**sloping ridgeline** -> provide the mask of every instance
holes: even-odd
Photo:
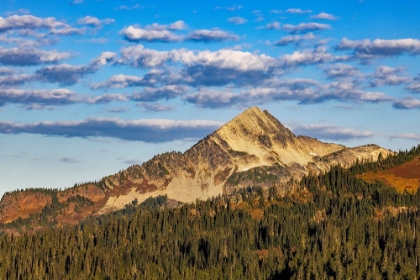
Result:
[[[230,195],[171,208],[165,207],[165,198],[148,200],[147,204],[133,205],[114,213],[89,220],[78,226],[66,226],[19,236],[4,234],[0,236],[0,279],[7,279],[418,279],[420,275],[419,264],[420,251],[419,228],[420,224],[419,209],[420,193],[400,193],[378,181],[367,183],[357,178],[357,174],[374,170],[380,170],[402,164],[420,155],[420,146],[375,163],[358,163],[349,169],[333,166],[329,172],[314,176],[305,176],[299,185],[293,186],[294,190],[285,195],[280,195],[274,186],[265,193],[262,188],[244,188]]]

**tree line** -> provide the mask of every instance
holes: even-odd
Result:
[[[419,227],[420,223],[419,211],[420,193],[400,193],[378,181],[369,184],[355,177],[358,173],[393,167],[420,155],[420,146],[408,151],[404,151],[377,162],[357,162],[349,169],[334,165],[329,172],[304,177],[294,190],[286,194],[280,193],[277,185],[267,189],[249,187],[237,191],[231,195],[183,205],[173,208],[165,207],[167,201],[165,197],[150,199],[144,204],[133,203],[122,210],[103,216],[91,218],[77,226],[48,227],[33,234],[12,235],[0,234],[0,279],[7,279],[418,279],[420,275],[419,261],[420,253]]]

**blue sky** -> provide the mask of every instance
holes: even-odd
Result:
[[[248,107],[256,105],[269,111],[296,134],[312,136],[326,142],[333,142],[351,146],[374,143],[393,150],[408,149],[420,142],[420,34],[419,1],[404,2],[391,0],[338,1],[210,1],[202,3],[194,1],[96,1],[92,0],[52,1],[6,0],[0,2],[0,152],[1,161],[0,195],[7,191],[32,187],[65,188],[77,183],[96,180],[167,151],[184,151]]]

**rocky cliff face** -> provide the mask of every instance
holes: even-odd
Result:
[[[156,156],[140,166],[135,165],[114,175],[108,176],[97,182],[71,188],[47,197],[29,207],[25,206],[11,206],[13,201],[20,205],[24,198],[28,199],[37,194],[24,195],[28,192],[21,192],[4,196],[0,203],[0,222],[9,222],[20,217],[26,217],[31,213],[38,213],[54,201],[63,204],[57,219],[64,221],[82,219],[89,215],[100,214],[123,208],[127,204],[136,199],[141,202],[151,196],[165,195],[169,198],[184,202],[193,202],[197,199],[205,199],[248,186],[270,186],[274,183],[280,186],[292,178],[299,179],[310,172],[320,172],[329,169],[331,165],[341,164],[345,166],[353,163],[359,158],[376,160],[380,152],[385,156],[392,152],[375,145],[370,145],[353,148],[349,148],[342,145],[321,142],[316,139],[304,136],[296,136],[269,113],[253,106],[230,121],[212,134],[203,139],[183,154],[174,152]],[[88,203],[80,198],[85,198]]]

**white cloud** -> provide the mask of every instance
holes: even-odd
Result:
[[[352,41],[347,39],[348,38],[343,38],[337,48],[339,50],[353,50],[356,57],[363,59],[369,59],[378,57],[391,56],[396,56],[404,54],[415,55],[420,55],[420,40],[411,38],[390,40],[376,39],[372,41],[368,39],[356,41]]]
[[[231,41],[235,41],[239,40],[239,36],[236,35],[232,33],[217,29],[208,30],[204,29],[200,29],[202,30],[195,30],[188,34],[188,35],[185,39],[190,41],[203,42],[218,42]]]
[[[301,42],[309,40],[314,40],[316,37],[312,34],[314,33],[307,33],[309,34],[299,35],[289,35],[281,38],[273,45],[280,46],[284,46],[292,43],[297,44],[301,43]]]
[[[331,26],[327,24],[322,24],[314,22],[309,22],[311,23],[301,23],[297,25],[286,24],[282,26],[282,29],[288,31],[286,32],[295,33],[304,33],[313,31],[317,31],[322,30],[331,29]]]
[[[122,60],[119,62],[133,65],[135,67],[154,67],[159,66],[169,61],[175,62],[179,62],[188,66],[197,65],[209,66],[226,69],[234,69],[239,71],[260,70],[268,70],[272,67],[278,65],[278,61],[272,57],[262,54],[261,55],[242,51],[227,49],[222,49],[214,52],[207,50],[196,52],[184,49],[177,49],[169,51],[158,51],[144,48],[141,44],[136,46],[123,48],[121,52]]]
[[[143,68],[151,68],[160,66],[171,59],[170,55],[168,51],[159,51],[143,48],[145,47],[141,45],[136,45],[138,46],[133,46],[121,49],[121,59],[118,61],[119,63],[128,64],[134,67]]]
[[[180,20],[179,20],[175,22],[170,24],[168,27],[168,29],[173,30],[183,30],[188,29],[188,27],[185,23],[184,21]]]
[[[291,8],[287,10],[286,9],[286,13],[297,14],[305,14],[312,13],[312,10],[303,10],[299,8]]]
[[[239,25],[246,23],[248,20],[245,19],[245,18],[237,16],[238,17],[232,17],[228,19],[228,21],[234,24]]]
[[[60,61],[71,57],[71,54],[66,52],[50,51],[39,50],[33,49],[11,48],[4,48],[0,47],[0,64],[6,65],[21,66],[38,65],[48,63],[55,63]]]
[[[183,121],[179,120],[157,119],[123,120],[116,118],[90,118],[79,121],[60,121],[54,122],[50,121],[25,124],[6,121],[0,121],[0,133],[5,134],[14,134],[27,133],[53,136],[72,137],[80,137],[84,138],[91,137],[109,137],[133,141],[140,141],[154,143],[170,142],[176,140],[182,140],[188,138],[202,138],[213,132],[223,124],[219,122],[203,120],[195,120]]]
[[[89,16],[85,16],[85,17],[78,19],[77,23],[80,24],[90,25],[96,27],[100,26],[104,24],[110,24],[115,22],[115,20],[110,18],[106,18],[102,20],[99,19],[95,17]]]
[[[264,29],[269,30],[275,29],[276,30],[280,30],[280,23],[276,21],[271,22],[273,23],[268,23],[264,28]]]
[[[148,112],[155,112],[170,111],[174,110],[174,107],[172,106],[167,106],[157,103],[148,103],[142,102],[144,103],[140,103],[136,104],[136,106],[144,109]]]
[[[378,134],[370,131],[361,131],[350,128],[326,124],[309,124],[307,125],[300,125],[293,128],[292,127],[292,131],[296,134],[300,135],[304,135],[313,137],[328,140],[341,140],[362,139],[372,137]]]
[[[305,65],[323,63],[331,60],[332,56],[326,52],[326,47],[319,47],[313,50],[296,51],[289,55],[283,55],[281,58],[281,62],[284,67],[295,67]]]
[[[323,12],[322,12],[316,15],[311,16],[312,19],[317,19],[332,20],[336,20],[339,18],[335,16],[334,15]]]
[[[136,10],[141,8],[141,5],[140,4],[136,4],[132,6],[130,6],[122,5],[115,9],[118,10]]]
[[[406,85],[406,89],[413,93],[420,93],[420,82],[415,82],[411,84],[407,86]]]
[[[393,106],[394,108],[399,109],[420,109],[420,100],[412,99],[404,99],[406,100],[401,100],[394,103]]]
[[[42,18],[37,17],[30,15],[14,15],[6,18],[0,17],[0,32],[4,32],[9,30],[24,29],[36,29],[41,28],[50,30],[50,33],[60,35],[80,34],[84,31],[72,27],[64,22],[57,21],[54,17]]]
[[[10,103],[14,103],[26,105],[34,104],[43,105],[62,105],[75,103],[81,101],[74,92],[66,89],[40,90],[9,89],[4,89],[4,88],[0,90],[0,107]]]
[[[168,85],[166,86],[162,86],[158,88],[154,88],[148,87],[144,88],[142,92],[132,94],[130,97],[131,100],[138,101],[144,101],[148,102],[153,101],[153,102],[159,100],[164,99],[166,100],[175,98],[184,94],[188,92],[188,88],[182,85]]]
[[[120,34],[124,35],[125,38],[129,41],[136,41],[134,42],[143,41],[148,41],[152,42],[155,41],[168,42],[172,42],[181,41],[182,37],[177,35],[172,32],[168,30],[150,29],[145,29],[137,27],[130,25],[130,26],[120,31]]]
[[[409,76],[401,75],[404,71],[404,68],[398,67],[400,68],[394,68],[387,66],[378,66],[372,76],[374,79],[370,82],[370,86],[372,87],[376,87],[384,85],[400,85],[412,81],[412,78],[408,77]]]
[[[123,74],[117,74],[119,75],[114,75],[105,81],[100,83],[96,83],[92,85],[92,89],[104,89],[111,88],[109,89],[123,88],[135,86],[142,86],[149,85],[149,86],[154,82],[152,81],[146,80],[142,77],[125,75]]]
[[[324,70],[327,75],[328,78],[342,78],[357,77],[361,77],[362,73],[356,68],[350,65],[338,63],[339,64],[334,64],[330,66],[325,69]]]

